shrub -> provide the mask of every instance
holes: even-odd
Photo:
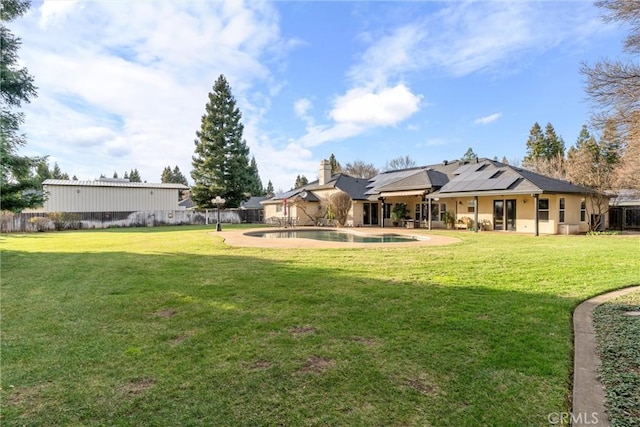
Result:
[[[80,215],[66,212],[56,212],[48,214],[49,219],[53,222],[54,226],[57,231],[61,231],[65,229],[76,229],[80,228]]]
[[[48,229],[48,225],[50,221],[51,220],[47,217],[43,217],[37,216],[29,219],[29,222],[34,225],[37,231],[42,232],[46,231]]]
[[[341,191],[339,192],[332,194],[330,198],[331,205],[331,209],[334,213],[335,217],[338,222],[340,226],[344,226],[347,220],[349,211],[351,210],[352,200],[348,193]]]

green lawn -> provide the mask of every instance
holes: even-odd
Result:
[[[612,236],[541,236],[456,232],[464,241],[450,246],[377,249],[273,250],[228,247],[210,227],[175,227],[147,229],[124,229],[1,236],[2,307],[2,425],[329,425],[548,426],[547,414],[567,411],[572,364],[571,312],[581,300],[609,290],[639,283],[640,238]]]

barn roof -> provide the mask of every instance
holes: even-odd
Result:
[[[168,183],[152,183],[130,182],[126,180],[117,180],[113,179],[103,180],[70,180],[48,179],[43,182],[43,185],[71,186],[84,187],[109,187],[132,188],[143,188],[166,189],[188,189],[188,187],[182,184]]]

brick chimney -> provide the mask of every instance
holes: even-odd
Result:
[[[327,160],[322,160],[320,164],[319,173],[319,185],[324,185],[328,183],[331,179],[331,166],[329,161]]]

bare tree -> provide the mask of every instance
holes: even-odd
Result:
[[[338,222],[340,226],[344,226],[348,218],[348,214],[351,208],[352,204],[352,200],[348,193],[341,191],[335,193],[330,196],[330,202],[331,210],[335,216],[335,218]]]
[[[563,180],[567,179],[566,172],[566,162],[563,156],[558,153],[555,157],[549,158],[541,158],[525,159],[521,165],[524,168],[540,174],[554,178]],[[515,162],[510,164],[515,165]]]
[[[345,167],[342,169],[342,173],[344,173],[353,177],[358,178],[369,179],[375,176],[379,173],[378,169],[372,164],[358,160],[351,163],[347,163]]]
[[[398,157],[386,162],[384,169],[386,171],[406,169],[411,168],[416,166],[416,162],[409,156],[407,155]]]
[[[637,159],[640,155],[640,131],[638,123],[640,118],[640,64],[631,60],[626,61],[606,59],[597,63],[593,66],[582,64],[581,73],[587,77],[586,93],[600,110],[595,112],[592,118],[595,125],[602,129],[607,122],[612,119],[618,131],[626,142],[625,153],[619,170],[621,178],[640,175],[640,164]],[[640,53],[640,2],[625,0],[599,0],[595,4],[605,10],[604,20],[608,22],[616,21],[630,26],[630,33],[625,40],[624,47],[625,51],[633,55]],[[633,188],[640,189],[640,179],[630,180],[620,179],[619,183]]]

